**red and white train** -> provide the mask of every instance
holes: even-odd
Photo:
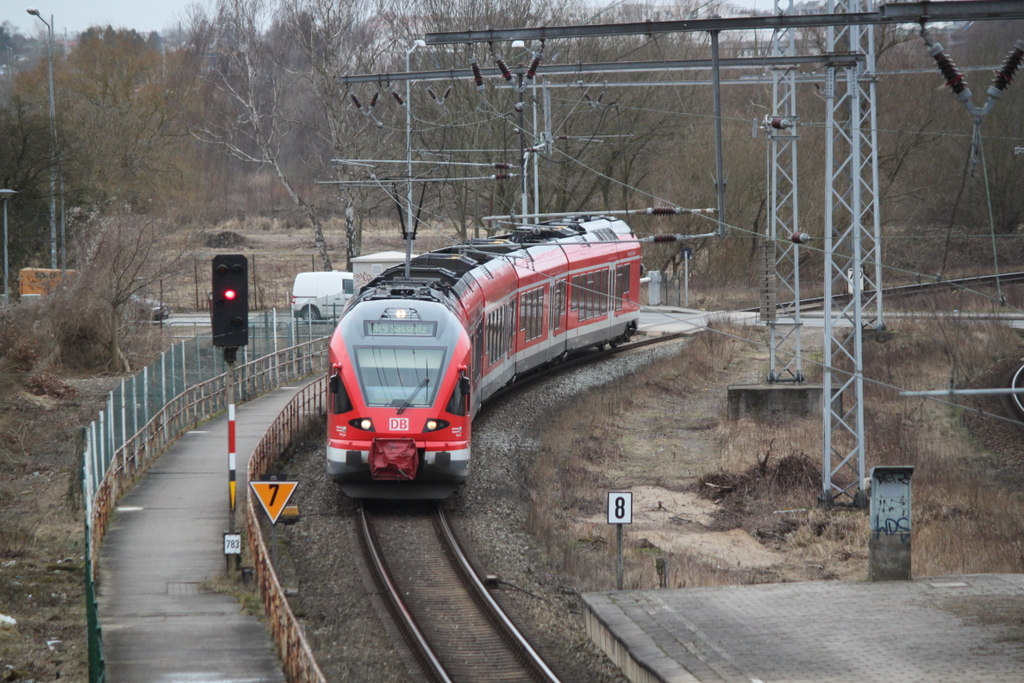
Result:
[[[389,269],[368,284],[348,304],[330,341],[327,471],[347,495],[359,498],[441,498],[450,494],[468,477],[471,459],[471,422],[484,400],[519,375],[565,357],[576,349],[626,341],[637,328],[641,252],[634,233],[623,221],[603,217],[580,217],[518,229],[511,233],[486,239],[477,239],[414,257],[407,279],[404,264]]]

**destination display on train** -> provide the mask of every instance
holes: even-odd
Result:
[[[392,320],[386,321],[377,320],[375,321],[366,321],[366,335],[371,336],[434,336],[436,329],[436,322],[410,321],[396,321]]]

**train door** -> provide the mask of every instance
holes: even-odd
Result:
[[[616,265],[615,270],[614,305],[614,309],[617,313],[621,313],[625,309],[625,304],[630,294],[630,278],[631,264],[626,263]]]
[[[550,307],[550,316],[549,327],[551,334],[551,338],[555,337],[564,331],[564,323],[566,311],[566,282],[563,278],[553,284]]]

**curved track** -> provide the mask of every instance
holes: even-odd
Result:
[[[395,618],[417,655],[425,674],[432,680],[457,683],[483,681],[557,683],[558,679],[495,603],[461,551],[441,508],[437,505],[393,506],[375,506],[365,503],[360,506],[361,537],[375,580],[381,588]]]

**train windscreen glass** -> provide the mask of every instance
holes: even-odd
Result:
[[[364,399],[368,406],[425,407],[432,405],[437,391],[445,361],[445,348],[363,347],[355,347],[355,362]]]

